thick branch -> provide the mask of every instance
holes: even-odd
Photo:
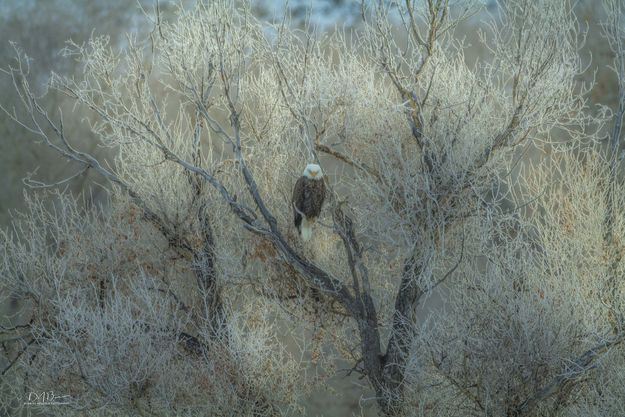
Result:
[[[212,333],[216,336],[220,334],[225,322],[225,314],[221,297],[221,289],[219,288],[214,247],[214,238],[209,216],[205,206],[203,205],[198,211],[198,218],[202,240],[202,247],[198,250],[194,251],[194,267],[199,289],[203,296],[203,317],[210,325]]]
[[[387,345],[386,353],[384,359],[384,374],[387,383],[399,396],[404,377],[404,365],[407,357],[414,324],[411,317],[416,305],[417,300],[422,296],[423,291],[418,282],[418,280],[425,268],[423,262],[417,258],[418,252],[414,251],[412,256],[405,263],[400,285],[396,298],[392,324],[391,336]]]

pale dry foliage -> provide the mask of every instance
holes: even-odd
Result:
[[[624,9],[617,0],[605,2],[611,17],[603,27],[612,49],[620,90],[619,109],[588,109],[589,84],[580,83],[582,33],[569,1],[505,1],[479,35],[489,56],[468,67],[455,27],[479,11],[479,3],[432,0],[363,8],[363,28],[326,35],[256,21],[248,8],[223,1],[202,3],[167,24],[154,16],[154,30],[146,41],[130,38],[128,47],[118,52],[103,37],[68,47],[65,55],[76,58],[83,72],[74,79],[55,74],[50,86],[90,111],[89,123],[99,142],[117,155],[111,167],[80,150],[87,146],[64,132],[62,114],[48,114],[29,87],[20,54],[7,73],[23,100],[21,109],[4,111],[81,170],[93,170],[103,178],[109,199],[104,208],[82,208],[80,200],[64,192],[32,195],[27,210],[2,237],[2,290],[28,299],[23,316],[2,331],[5,344],[12,342],[9,389],[15,394],[54,387],[72,398],[71,404],[52,412],[97,415],[279,415],[297,412],[300,399],[318,380],[303,372],[308,362],[286,350],[283,327],[311,331],[297,340],[314,364],[330,371],[338,359],[347,360],[368,381],[382,415],[622,416],[625,380],[624,320],[625,189],[619,174],[618,152],[625,101]],[[292,226],[291,189],[308,161],[321,162],[330,191],[310,244],[301,242]],[[611,146],[606,156],[598,141],[608,129]],[[545,150],[533,163],[525,155],[529,148]],[[439,305],[422,308],[432,298],[442,299]]]
[[[225,307],[229,319],[221,330],[227,337],[210,337],[212,330],[196,313],[202,306],[185,304],[181,299],[189,299],[198,304],[195,284],[192,277],[193,262],[168,248],[168,243],[158,231],[141,220],[141,211],[129,201],[118,200],[110,203],[111,211],[92,210],[86,213],[79,209],[77,201],[67,195],[54,193],[54,209],[45,209],[40,199],[26,201],[30,210],[15,220],[13,233],[19,240],[3,234],[4,252],[3,276],[18,278],[5,281],[4,289],[25,296],[32,316],[24,341],[31,344],[35,337],[41,349],[24,355],[24,362],[16,363],[14,371],[17,376],[5,398],[25,398],[25,392],[54,389],[57,395],[70,395],[76,411],[105,407],[99,411],[104,415],[132,415],[143,412],[188,415],[249,415],[292,403],[298,370],[295,361],[276,341],[271,329],[271,308],[260,299],[232,310],[229,302]],[[67,416],[66,407],[50,407],[49,412]]]

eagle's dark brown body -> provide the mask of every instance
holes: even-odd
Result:
[[[302,215],[306,217],[305,221],[312,222],[320,214],[325,197],[325,183],[321,178],[317,179],[311,179],[303,176],[298,179],[295,185],[293,192],[292,202],[294,209],[294,222],[298,232],[302,233],[301,227],[303,218]]]

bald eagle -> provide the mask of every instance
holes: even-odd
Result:
[[[300,235],[304,241],[308,241],[312,236],[312,225],[321,212],[322,207],[325,197],[325,185],[323,179],[323,174],[319,165],[315,164],[308,164],[303,174],[297,181],[294,187],[292,201],[294,216],[294,223]]]

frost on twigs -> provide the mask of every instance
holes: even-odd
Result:
[[[88,121],[100,144],[116,151],[109,164],[84,151],[82,142],[64,129],[63,114],[49,114],[29,87],[22,59],[6,73],[23,99],[24,108],[10,116],[74,166],[102,176],[108,200],[105,208],[82,210],[70,194],[33,196],[30,208],[3,237],[2,285],[30,301],[23,314],[33,319],[5,331],[19,348],[7,370],[20,382],[13,390],[55,383],[80,399],[74,406],[149,414],[278,415],[296,411],[302,395],[343,360],[350,361],[345,373],[362,378],[383,415],[521,416],[602,414],[620,416],[616,399],[622,393],[616,371],[623,368],[623,188],[617,156],[623,110],[595,114],[587,107],[589,85],[578,82],[585,69],[578,51],[584,40],[573,8],[568,2],[517,0],[502,2],[478,38],[486,57],[469,66],[457,27],[479,10],[477,2],[436,1],[363,4],[363,25],[353,33],[321,34],[257,21],[247,6],[225,1],[202,2],[190,10],[181,9],[175,22],[154,21],[154,29],[144,41],[131,36],[121,52],[97,36],[84,45],[68,45],[67,54],[77,58],[83,72],[79,77],[53,76],[52,86],[91,114]],[[312,239],[303,243],[293,226],[292,188],[310,161],[322,165],[328,193]],[[612,121],[611,154],[603,156],[599,136]],[[621,34],[610,21],[606,32],[618,60]]]
[[[105,406],[101,411],[107,415],[118,415],[130,409],[160,413],[194,415],[230,415],[234,409],[237,415],[255,415],[262,411],[276,413],[281,404],[287,409],[297,391],[293,385],[297,370],[294,361],[275,341],[270,330],[270,310],[260,302],[232,312],[227,306],[229,321],[216,339],[208,322],[197,319],[193,295],[179,298],[174,295],[189,294],[188,282],[190,262],[167,249],[167,244],[150,225],[146,225],[134,205],[121,201],[112,202],[114,210],[94,209],[86,212],[78,208],[79,203],[65,194],[47,195],[54,209],[45,209],[40,198],[29,198],[28,212],[14,220],[14,233],[1,235],[5,256],[1,268],[3,293],[11,292],[28,300],[26,314],[31,317],[27,341],[36,339],[35,343],[11,372],[20,383],[9,388],[15,399],[27,397],[29,392],[53,391],[58,395],[69,395],[69,405],[49,410],[60,415]],[[278,366],[279,372],[267,380],[267,370]]]

